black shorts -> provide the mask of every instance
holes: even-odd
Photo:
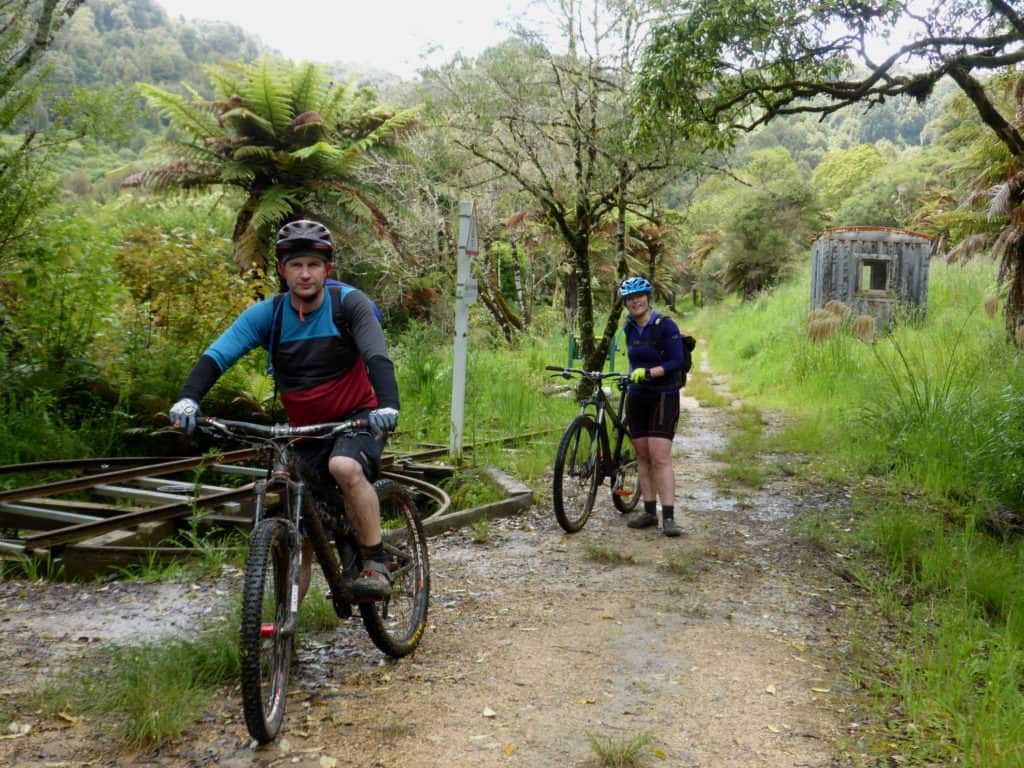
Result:
[[[658,438],[673,439],[679,419],[679,390],[670,390],[661,395],[649,398],[633,396],[627,397],[626,412],[626,419],[632,438]]]
[[[344,456],[355,460],[360,464],[368,481],[374,482],[379,475],[383,451],[386,443],[386,438],[366,430],[350,435],[343,434],[336,437],[333,441],[312,439],[296,443],[295,450],[305,465],[306,479],[314,488],[323,487],[329,479],[328,462],[333,456]],[[368,411],[360,411],[347,418],[366,420]]]

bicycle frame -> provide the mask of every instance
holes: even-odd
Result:
[[[592,417],[598,426],[599,436],[598,452],[603,464],[598,468],[603,478],[614,474],[624,438],[630,434],[625,418],[626,387],[620,383],[618,405],[613,408],[612,403],[602,384],[603,379],[612,378],[623,374],[608,373],[598,377],[591,375],[584,377],[595,385],[590,395],[580,400],[579,415],[592,412]],[[547,370],[568,371],[581,374],[585,372],[574,369],[565,369],[548,366]],[[609,434],[609,422],[615,435],[613,451],[612,441]]]
[[[303,539],[308,538],[312,545],[324,577],[329,585],[336,613],[343,618],[351,616],[354,597],[350,585],[350,580],[335,555],[329,535],[312,503],[313,495],[301,475],[299,458],[291,449],[291,442],[281,439],[294,433],[295,429],[277,425],[267,428],[268,434],[260,443],[274,452],[268,468],[268,477],[254,483],[254,528],[266,517],[280,517],[288,521],[295,551],[300,553]],[[298,614],[298,593],[300,558],[296,557],[292,562],[290,575],[293,593],[290,597],[289,621],[281,629],[282,634],[293,633]],[[280,500],[279,510],[267,515],[266,502],[268,494],[276,492]],[[330,435],[363,425],[360,421],[335,424]],[[339,507],[338,524],[346,534],[349,529],[343,511]],[[218,425],[222,432],[228,422],[211,420],[211,424]]]
[[[626,395],[626,387],[620,387],[619,403],[613,411],[611,401],[602,386],[598,385],[589,397],[581,401],[579,414],[587,413],[588,409],[593,409],[595,422],[599,425],[600,446],[599,452],[605,464],[600,468],[602,475],[607,476],[614,474],[617,458],[621,449],[624,436],[629,434],[624,415]],[[615,436],[615,443],[613,451],[609,432],[609,421]]]

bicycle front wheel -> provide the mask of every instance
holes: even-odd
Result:
[[[294,633],[283,634],[281,630],[288,620],[291,593],[290,570],[292,557],[291,529],[286,521],[278,518],[268,518],[259,523],[251,534],[244,582],[240,632],[241,668],[241,686],[244,715],[249,734],[261,744],[271,742],[276,736],[283,721]],[[298,585],[294,586],[296,601]]]
[[[555,458],[553,485],[553,502],[556,518],[563,529],[570,533],[579,531],[586,523],[592,510],[600,480],[598,426],[589,414],[580,414],[572,421],[563,435]]]
[[[391,479],[380,479],[373,484],[380,503],[381,522],[388,567],[391,573],[392,589],[389,598],[372,602],[360,603],[358,607],[367,631],[373,642],[382,652],[397,658],[407,655],[415,649],[425,629],[429,602],[430,578],[426,538],[411,497],[403,486]]]
[[[635,509],[641,496],[636,451],[631,439],[628,435],[623,435],[616,468],[616,474],[611,490],[613,504],[618,511],[625,514]]]

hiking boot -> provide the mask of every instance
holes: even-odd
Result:
[[[391,583],[390,570],[387,564],[371,560],[367,560],[359,577],[352,584],[352,594],[361,601],[372,601],[386,598],[391,595]]]
[[[658,522],[658,518],[656,513],[641,512],[641,513],[631,519],[627,524],[628,528],[641,529],[656,526]]]
[[[673,518],[665,518],[663,521],[663,534],[668,537],[678,537],[682,535],[682,530],[677,525]]]

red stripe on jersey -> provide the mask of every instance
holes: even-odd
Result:
[[[282,403],[288,416],[289,424],[293,426],[302,426],[343,420],[355,411],[376,408],[378,404],[364,364],[360,361],[342,376],[306,389],[293,391],[281,394]]]

